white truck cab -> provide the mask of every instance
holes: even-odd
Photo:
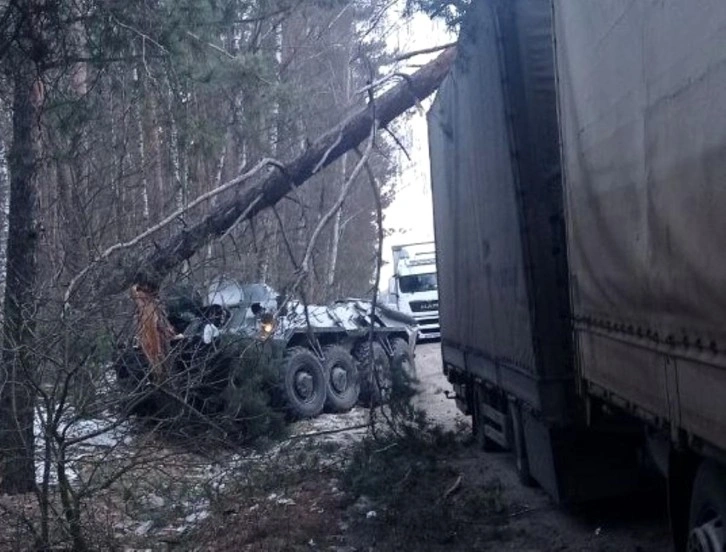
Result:
[[[438,293],[435,246],[433,242],[393,246],[394,275],[389,282],[388,298],[390,303],[398,310],[413,317],[418,322],[419,337],[423,339],[440,337],[438,305]]]

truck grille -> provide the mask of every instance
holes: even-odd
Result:
[[[411,301],[410,304],[411,311],[414,312],[435,311],[438,310],[438,300],[433,300],[431,301]]]
[[[425,319],[419,319],[416,321],[418,326],[427,326],[434,325],[438,326],[439,322],[438,318],[427,318]]]

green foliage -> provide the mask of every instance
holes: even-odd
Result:
[[[375,510],[382,518],[381,523],[368,528],[375,533],[374,538],[398,550],[438,550],[440,545],[448,545],[455,549],[476,549],[465,536],[473,523],[492,525],[488,529],[492,539],[501,540],[507,535],[499,529],[507,522],[507,506],[500,481],[496,478],[475,484],[470,481],[462,481],[463,474],[457,463],[462,456],[463,446],[454,434],[425,424],[419,429],[410,431],[402,436],[365,440],[356,450],[342,481],[365,508]]]
[[[423,479],[438,469],[440,457],[444,454],[450,454],[460,446],[456,441],[454,434],[444,431],[438,426],[429,426],[424,418],[420,418],[417,426],[408,426],[402,435],[391,434],[381,438],[367,438],[356,448],[344,477],[345,484],[357,495],[364,495],[386,501],[394,501],[402,497],[403,490],[408,487],[407,482]]]
[[[273,396],[276,391],[279,378],[277,365],[272,357],[269,347],[264,347],[261,343],[249,343],[223,348],[212,361],[230,374],[230,383],[223,392],[225,404],[225,416],[238,430],[238,437],[247,442],[254,442],[261,438],[276,439],[287,434],[284,411],[274,407]]]
[[[273,400],[278,381],[277,366],[271,358],[268,349],[253,341],[233,339],[217,346],[188,350],[175,363],[175,374],[166,385],[178,397],[183,399],[170,405],[162,396],[157,410],[151,415],[167,417],[172,434],[187,435],[191,433],[224,439],[236,443],[253,443],[261,439],[274,440],[286,435],[287,428],[283,410],[276,408]],[[225,435],[216,435],[220,429]]]

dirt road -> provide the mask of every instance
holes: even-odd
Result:
[[[595,504],[567,511],[556,507],[540,489],[523,487],[517,477],[508,454],[479,452],[474,446],[467,446],[463,452],[448,460],[449,467],[461,477],[461,494],[496,482],[501,488],[501,500],[507,507],[506,537],[501,540],[467,539],[466,543],[479,542],[478,549],[603,551],[658,551],[671,550],[670,538],[665,510],[666,500],[662,489],[621,500]],[[452,400],[446,398],[445,391],[452,389],[441,373],[440,347],[437,343],[420,345],[417,351],[417,369],[423,392],[417,400],[433,421],[451,429],[470,431],[470,418],[462,416]]]

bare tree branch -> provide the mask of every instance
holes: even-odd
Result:
[[[265,158],[248,171],[212,190],[199,196],[191,202],[175,211],[158,223],[127,242],[117,243],[107,248],[88,266],[71,280],[65,294],[64,301],[67,305],[80,279],[92,269],[93,265],[106,259],[116,251],[133,247],[150,236],[158,232],[190,210],[202,203],[248,180],[268,165],[282,167],[281,163],[271,158]],[[260,199],[255,199],[251,204],[252,208]],[[231,228],[236,225],[232,223]]]
[[[396,135],[395,133],[388,128],[384,129],[392,138],[399,147],[403,152],[408,160],[409,161],[411,161],[411,157],[407,149],[404,145]]]
[[[186,34],[195,40],[202,44],[207,46],[213,50],[232,60],[236,59],[235,56],[228,52],[224,49],[210,42],[206,41],[197,35],[190,31],[186,31]]]
[[[365,163],[369,157],[375,142],[375,135],[378,128],[375,119],[371,129],[371,135],[366,149],[361,158],[341,189],[338,199],[328,212],[323,216],[314,230],[308,244],[302,261],[300,265],[300,269],[303,273],[307,273],[309,268],[309,262],[318,237],[325,227],[342,206],[354,181],[356,180]]]
[[[326,153],[331,150],[322,166],[329,165],[344,153],[356,147],[368,136],[374,118],[371,108],[367,106],[324,134],[314,142],[298,157],[264,178],[262,182],[215,208],[197,223],[180,231],[152,252],[143,256],[129,254],[115,264],[119,269],[102,274],[104,282],[101,292],[105,294],[119,293],[127,288],[140,277],[158,283],[172,270],[193,255],[208,242],[224,234],[240,217],[257,197],[263,197],[247,214],[245,218],[251,218],[264,209],[274,205],[294,189],[305,183]],[[401,114],[434,92],[447,74],[456,54],[456,49],[448,49],[424,67],[384,93],[376,99],[375,106],[378,125],[384,127]],[[334,145],[339,136],[343,136],[339,144]]]

